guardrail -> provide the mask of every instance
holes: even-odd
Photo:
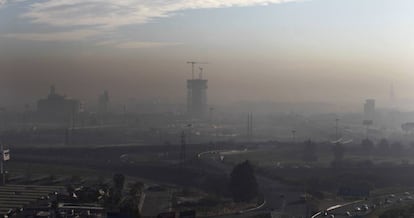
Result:
[[[339,208],[347,206],[358,203],[362,202],[364,200],[359,200],[357,201],[351,202],[340,205],[336,205],[328,208],[325,210],[328,211],[328,212]],[[322,211],[321,211],[317,213],[312,216],[311,218],[315,218],[322,214]]]

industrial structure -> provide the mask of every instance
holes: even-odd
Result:
[[[198,78],[195,78],[194,73],[194,66],[197,64],[208,64],[204,62],[196,62],[192,61],[187,63],[192,65],[192,76],[190,80],[187,80],[187,112],[192,118],[196,118],[200,119],[205,117],[207,113],[208,109],[207,100],[207,88],[208,88],[207,84],[208,80],[202,78],[203,68],[200,67],[200,73]]]

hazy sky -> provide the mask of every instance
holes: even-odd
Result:
[[[185,102],[185,79],[190,77],[190,66],[185,63],[190,60],[211,62],[204,67],[205,76],[209,79],[209,101],[215,103],[232,102],[242,100],[269,101],[319,101],[336,103],[351,102],[361,102],[366,98],[377,98],[380,104],[388,104],[390,85],[394,84],[396,95],[400,102],[414,100],[414,14],[414,0],[244,0],[19,0],[0,0],[0,99],[3,104],[33,102],[40,96],[46,95],[51,84],[55,84],[59,92],[89,101],[95,101],[97,95],[105,89],[109,90],[112,97],[118,99],[158,97]]]

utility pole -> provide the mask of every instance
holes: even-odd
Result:
[[[183,163],[185,161],[186,157],[186,148],[185,133],[186,132],[182,131],[181,136],[181,142],[180,157],[180,162]]]
[[[336,137],[335,140],[338,140],[338,124],[339,120],[337,117],[335,120],[336,125],[334,126],[336,127],[335,136]]]

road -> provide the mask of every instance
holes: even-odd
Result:
[[[164,190],[166,191],[146,191],[145,193],[146,195],[144,203],[143,201],[143,206],[141,211],[141,215],[144,217],[150,217],[163,212],[170,212],[171,210],[171,203],[172,193],[168,190]]]
[[[327,217],[334,215],[334,217],[351,217],[353,216],[364,217],[380,209],[390,209],[404,205],[410,203],[414,203],[414,195],[408,192],[403,193],[391,194],[373,197],[367,199],[351,202],[345,204],[333,206],[312,216],[312,218],[316,218]]]
[[[284,213],[298,217],[305,217],[306,211],[307,211],[306,204],[292,204],[292,202],[298,202],[303,192],[296,190],[291,187],[274,180],[264,177],[265,176],[255,175],[261,192],[266,202],[264,206],[254,211],[276,211]],[[229,175],[233,167],[233,166],[222,163],[220,156],[221,152],[236,152],[234,151],[209,151],[198,154],[199,159],[210,165],[215,168],[220,169]]]

